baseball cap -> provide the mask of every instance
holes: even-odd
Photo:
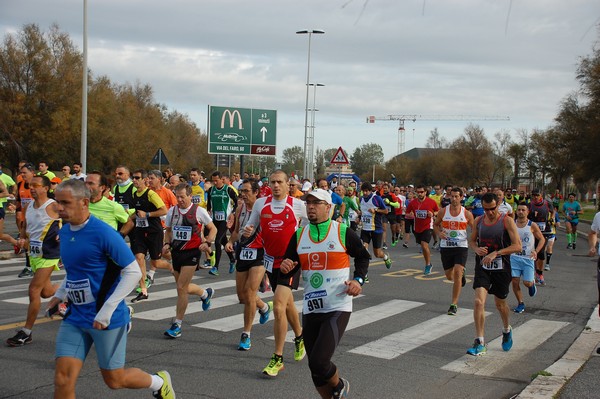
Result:
[[[537,189],[533,189],[531,192],[532,195],[536,195],[540,194],[540,190],[536,188]]]
[[[59,184],[63,181],[58,177],[55,177],[51,179],[51,183],[55,183]]]
[[[310,196],[312,196],[318,199],[326,202],[329,204],[333,204],[331,196],[329,192],[325,190],[321,189],[316,189],[309,192],[303,196],[304,201],[305,200]]]

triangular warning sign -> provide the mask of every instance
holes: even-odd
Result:
[[[349,164],[349,163],[348,159],[343,150],[340,146],[331,160],[330,163],[333,164]]]
[[[153,165],[168,165],[169,163],[168,159],[167,158],[162,149],[163,148],[159,148],[153,157],[150,163]]]

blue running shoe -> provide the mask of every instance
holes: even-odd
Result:
[[[246,351],[250,349],[251,347],[251,342],[250,338],[247,333],[242,333],[241,335],[240,344],[239,342],[238,350],[244,350]]]
[[[510,329],[508,333],[503,332],[502,341],[502,349],[505,351],[509,351],[512,347],[513,343],[512,334],[512,327],[509,326],[509,330]]]
[[[523,313],[525,309],[525,307],[524,303],[520,303],[512,310],[516,313]]]
[[[347,398],[350,390],[349,383],[345,378],[340,377],[339,379],[341,380],[343,384],[343,388],[339,391],[334,391],[332,395],[333,399],[340,399]]]
[[[269,320],[270,314],[273,308],[273,303],[272,301],[268,301],[267,304],[268,306],[268,310],[264,313],[260,313],[259,311],[260,316],[259,320],[260,324],[265,324]]]
[[[206,288],[205,292],[206,290],[207,295],[206,299],[201,299],[202,303],[202,307],[203,311],[206,311],[210,309],[211,305],[211,299],[214,293],[214,289],[209,287],[210,288]]]
[[[532,297],[536,295],[537,291],[536,285],[534,284],[532,284],[532,286],[528,288],[529,296]]]
[[[229,272],[230,274],[234,273],[236,269],[236,265],[235,262],[230,262],[229,268]]]
[[[479,339],[475,339],[474,343],[472,347],[468,349],[466,353],[473,356],[479,356],[483,355],[487,352],[487,348],[486,345],[481,343]]]
[[[433,266],[430,264],[425,266],[424,273],[422,274],[427,275],[431,274],[431,271]]]
[[[219,272],[217,267],[215,266],[213,266],[209,272],[209,274],[215,276],[219,276]]]
[[[172,338],[179,338],[181,335],[181,326],[177,323],[173,323],[171,327],[167,330],[164,333],[165,336]]]

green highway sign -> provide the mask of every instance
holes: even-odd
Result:
[[[209,144],[208,153],[213,154],[276,156],[276,133],[277,111],[273,110],[208,106],[208,134]]]

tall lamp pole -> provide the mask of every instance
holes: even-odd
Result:
[[[81,136],[80,161],[82,164],[82,172],[86,174],[87,166],[87,116],[88,94],[88,74],[87,76],[88,61],[87,24],[87,0],[84,0],[83,25],[83,63],[82,100]]]
[[[312,165],[309,164],[307,147],[309,126],[308,125],[308,110],[309,94],[310,72],[311,41],[312,34],[322,34],[326,33],[322,30],[318,30],[315,29],[311,30],[305,30],[297,31],[296,34],[308,34],[308,54],[307,73],[306,90],[305,113],[305,124],[304,147],[304,156],[303,177],[309,179],[312,183],[314,173]]]
[[[317,87],[322,87],[326,85],[319,83],[311,83],[308,85],[313,87],[313,102],[312,109],[308,109],[311,111],[311,119],[309,133],[307,139],[307,150],[308,158],[306,162],[309,166],[309,172],[307,177],[312,181],[314,180],[314,175],[313,177],[314,169],[310,166],[314,165],[314,144],[315,132],[314,134],[315,126],[315,112],[319,110],[316,107],[316,95]]]

